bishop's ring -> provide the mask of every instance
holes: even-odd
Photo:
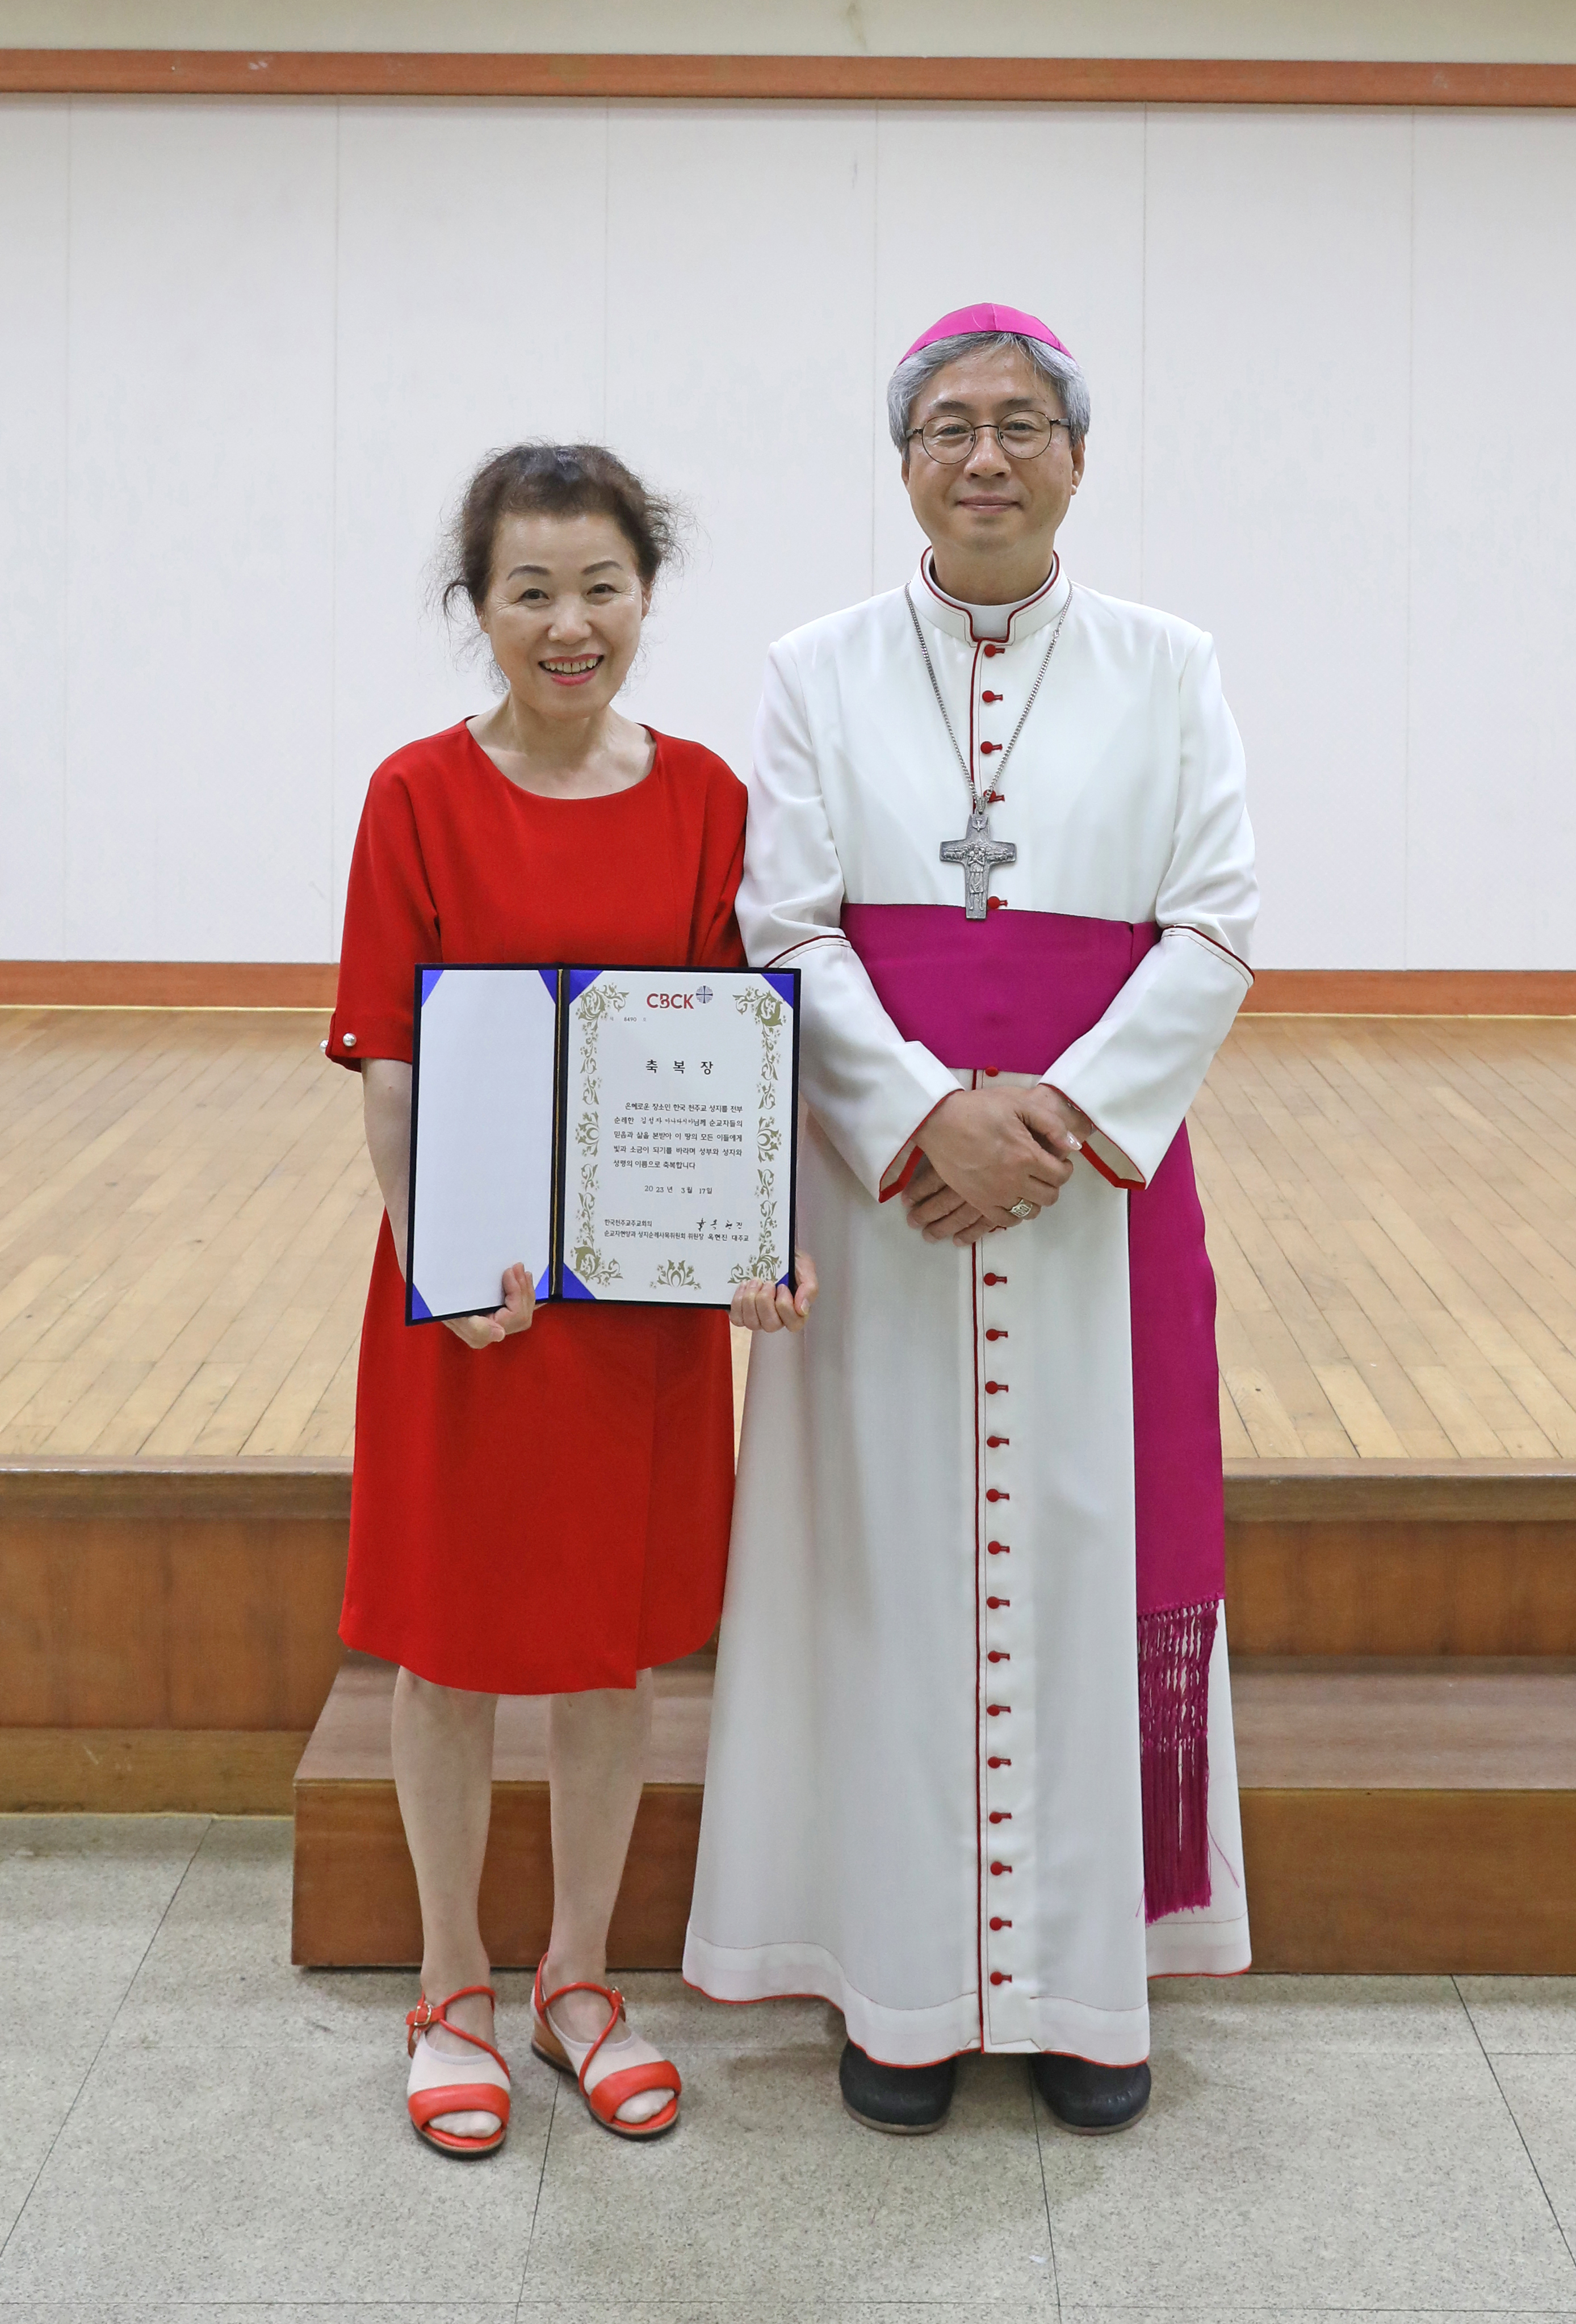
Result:
[[[1024,1197],[1009,1206],[1009,1215],[1021,1220],[1028,1220],[1037,1215],[1037,1205]]]

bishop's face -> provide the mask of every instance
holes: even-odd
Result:
[[[1049,445],[1032,459],[1009,456],[995,432],[977,435],[970,456],[954,465],[932,458],[916,434],[906,445],[902,472],[917,520],[933,546],[936,577],[949,593],[973,603],[1009,603],[1038,588],[1050,570],[1055,540],[1084,470],[1083,446],[1073,447],[1064,424],[1053,429]],[[1065,420],[1056,389],[1016,347],[963,355],[935,374],[911,406],[908,426],[917,431],[933,416],[1000,427],[1016,414],[1034,412],[1049,420]]]

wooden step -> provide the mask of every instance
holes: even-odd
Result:
[[[1313,1662],[1246,1658],[1233,1676],[1244,1837],[1257,1968],[1336,1973],[1570,1973],[1576,1970],[1576,1661]],[[352,1657],[338,1677],[297,1775],[294,1960],[314,1965],[415,1964],[420,1953],[418,1902],[392,1785],[387,1736],[393,1674],[386,1665]],[[659,1673],[651,1766],[609,1945],[616,1969],[677,1967],[693,1879],[712,1686],[710,1665],[699,1659]],[[530,1966],[544,1946],[552,1909],[544,1702],[505,1698],[498,1711],[493,1826],[482,1894],[483,1931],[498,1966]]]
[[[321,1966],[419,1962],[420,1936],[417,1894],[392,1784],[389,1731],[394,1672],[388,1665],[354,1655],[346,1660],[296,1775],[293,1960]],[[621,1969],[679,1965],[694,1874],[711,1705],[712,1660],[699,1657],[659,1670],[648,1776],[610,1935],[610,1965]],[[552,1882],[547,1775],[547,1700],[504,1697],[500,1702],[495,1732],[493,1815],[481,1895],[482,1925],[493,1960],[500,1967],[534,1964],[545,1946],[551,1916]]]
[[[1225,1480],[1228,1623],[1234,1651],[1255,1655],[1386,1656],[1576,1655],[1576,1466],[1527,1462],[1298,1461],[1227,1463]]]
[[[138,1806],[278,1812],[288,1794],[290,1755],[319,1713],[342,1656],[336,1634],[348,1533],[350,1462],[328,1458],[116,1460],[36,1456],[0,1462],[0,1812],[48,1805],[106,1811]],[[1301,1462],[1230,1463],[1225,1476],[1230,1633],[1239,1652],[1291,1655],[1576,1654],[1576,1469],[1527,1462]]]

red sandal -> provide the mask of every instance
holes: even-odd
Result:
[[[494,1989],[485,1985],[461,1988],[436,2005],[424,1997],[407,2016],[408,2052],[412,2062],[406,2102],[416,2134],[440,2151],[467,2158],[493,2153],[502,2144],[507,2133],[511,2106],[510,2070],[499,2051],[481,2038],[449,2022],[446,2014],[456,2000],[481,1993],[495,2004]],[[442,2080],[443,2070],[455,2069],[461,2061],[442,2055],[420,2038],[431,2028],[438,2026],[484,2053],[492,2067],[481,2062],[472,2081]],[[435,2117],[464,2112],[486,2112],[497,2116],[497,2131],[484,2136],[462,2135],[436,2126]]]
[[[565,1985],[545,1997],[542,1991],[542,1965],[539,1963],[533,1992],[533,2053],[560,2072],[576,2077],[591,2115],[604,2127],[623,2138],[647,2138],[663,2134],[677,2122],[682,2082],[676,2068],[668,2061],[654,2061],[606,2073],[589,2089],[585,2080],[596,2056],[625,2013],[623,1997],[617,1989],[585,1981]],[[609,2018],[601,2034],[587,2046],[578,2069],[549,2018],[550,2006],[567,1994],[581,1990],[597,1993],[609,2004]],[[660,2089],[673,2092],[668,2104],[647,2120],[630,2123],[618,2118],[619,2108],[641,2092]]]

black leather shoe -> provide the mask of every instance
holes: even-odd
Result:
[[[1038,2053],[1031,2061],[1035,2081],[1047,2106],[1064,2127],[1083,2135],[1101,2135],[1123,2130],[1142,2116],[1149,2101],[1152,2082],[1147,2062],[1113,2068],[1064,2053]]]
[[[919,2067],[899,2067],[875,2061],[859,2047],[848,2041],[840,2059],[839,2080],[845,2110],[858,2122],[871,2129],[895,2135],[923,2135],[939,2128],[950,2109],[955,2079],[955,2061],[950,2058]]]

